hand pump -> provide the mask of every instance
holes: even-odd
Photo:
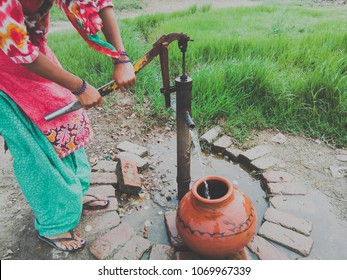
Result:
[[[192,41],[186,34],[180,33],[172,33],[164,35],[154,43],[152,48],[142,57],[134,63],[134,71],[137,73],[152,61],[158,54],[160,58],[161,71],[163,82],[163,87],[160,91],[164,94],[166,107],[171,107],[171,101],[170,94],[176,91],[176,114],[177,136],[177,173],[178,195],[178,200],[182,199],[184,195],[188,192],[191,179],[190,176],[190,156],[191,140],[189,130],[195,127],[195,125],[191,118],[192,80],[186,73],[185,64],[185,56],[188,44],[188,41]],[[168,47],[170,43],[177,40],[178,46],[182,53],[182,75],[175,79],[175,86],[170,86],[168,55]],[[45,116],[45,120],[49,121],[82,108],[82,104],[78,101],[74,101]],[[97,89],[102,96],[105,96],[116,90],[118,86],[114,80]]]

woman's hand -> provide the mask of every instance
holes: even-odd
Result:
[[[87,109],[100,105],[104,104],[104,101],[97,89],[91,85],[87,84],[87,86],[84,92],[78,96],[76,96],[85,109]]]
[[[40,53],[36,59],[32,63],[28,64],[22,64],[25,68],[34,73],[44,78],[52,81],[64,87],[72,92],[78,92],[81,88],[83,84],[83,80],[80,78],[65,70],[60,66],[54,63],[44,54]],[[87,109],[98,105],[102,105],[104,102],[100,94],[97,89],[90,85],[86,83],[86,88],[80,96],[76,96],[86,110]]]
[[[134,72],[133,65],[129,62],[126,63],[122,63],[116,64],[114,65],[113,78],[116,82],[120,90],[123,92],[129,89],[136,84],[136,77]]]
[[[117,21],[112,7],[106,7],[101,9],[99,13],[103,23],[103,27],[102,30],[104,34],[107,41],[112,45],[113,45],[116,50],[125,50]],[[128,62],[129,63],[119,63],[114,65],[113,75],[113,79],[115,80],[119,87],[120,91],[125,91],[134,85],[135,85],[136,79],[132,64]],[[128,56],[121,56],[119,59],[121,60],[128,59]]]

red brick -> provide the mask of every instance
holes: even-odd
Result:
[[[205,142],[209,144],[212,144],[214,140],[218,137],[221,131],[221,128],[218,126],[216,126],[202,135],[200,139],[201,142]]]
[[[249,161],[249,162],[261,157],[271,152],[272,150],[272,148],[270,146],[266,145],[261,145],[250,149],[240,154],[240,158],[241,157],[247,161]]]
[[[251,252],[252,252],[256,255],[257,255],[260,260],[288,260],[289,258],[284,254],[280,251],[273,245],[269,242],[263,238],[257,235],[255,235],[252,240],[247,246]]]
[[[108,212],[101,215],[97,215],[83,216],[79,224],[76,228],[76,233],[80,236],[84,238],[105,232],[110,229],[117,226],[120,222],[119,214],[115,211],[111,211],[113,212]]]
[[[105,197],[114,197],[116,196],[116,192],[115,188],[111,185],[93,185],[88,189],[87,194],[96,195],[94,196],[100,197],[98,196]]]
[[[269,183],[267,186],[269,191],[272,195],[276,194],[291,195],[306,195],[307,193],[307,188],[300,183],[294,182],[287,182],[283,183]]]
[[[145,252],[149,250],[151,245],[150,241],[138,235],[137,235],[133,237],[114,255],[112,259],[117,260],[137,260],[141,259],[141,258]]]
[[[118,159],[117,172],[119,189],[123,192],[131,194],[136,194],[140,192],[142,190],[141,185],[141,181],[140,177],[138,173],[137,167],[135,162],[127,159]]]
[[[270,207],[271,208],[268,208],[264,215],[264,220],[274,223],[303,234],[307,236],[311,233],[313,225],[311,221],[307,220],[308,219],[299,218],[291,214],[286,213],[275,209]]]
[[[259,158],[258,158],[251,162],[252,169],[253,168],[259,170],[264,170],[268,169],[272,167],[279,166],[283,166],[285,162],[272,156],[264,156]]]
[[[121,160],[125,159],[130,160],[135,162],[139,172],[142,172],[147,169],[149,165],[149,161],[146,159],[142,158],[139,156],[135,154],[127,152],[122,152],[116,155],[116,159],[120,159]]]
[[[212,150],[216,153],[223,153],[226,149],[232,145],[232,141],[231,137],[230,137],[226,135],[223,136],[213,143]]]
[[[137,155],[141,157],[146,157],[148,154],[148,149],[144,147],[138,145],[130,142],[129,141],[125,141],[121,143],[117,146],[117,150],[118,149],[122,151],[129,152]]]
[[[311,215],[315,214],[317,210],[317,206],[313,200],[305,196],[301,195],[275,195],[277,196],[270,197],[269,201],[271,206],[279,210],[284,211],[288,211],[292,213],[307,213]]]
[[[116,170],[117,162],[113,161],[101,160],[96,165],[92,167],[92,171],[105,172],[116,172]]]
[[[91,245],[89,249],[92,254],[98,259],[108,259],[114,255],[116,251],[119,247],[124,245],[131,237],[134,233],[134,229],[127,223],[122,223],[111,230],[104,235],[96,239]]]
[[[262,176],[266,183],[277,183],[290,182],[294,180],[294,176],[289,173],[282,171],[267,171],[262,174]]]
[[[96,172],[92,172],[91,175],[90,185],[105,185],[109,184],[114,186],[117,185],[118,179],[117,181],[117,177],[115,173],[105,172],[107,173]]]
[[[232,161],[236,161],[238,158],[238,156],[243,152],[237,148],[233,147],[230,147],[225,150],[225,155],[229,157]]]
[[[265,221],[262,225],[259,230],[258,234],[277,243],[290,249],[293,251],[298,253],[306,257],[310,254],[313,244],[313,240],[308,237],[288,229],[276,224]]]

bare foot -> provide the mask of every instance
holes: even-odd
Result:
[[[52,236],[40,236],[39,234],[39,239],[46,242],[47,243],[53,247],[59,250],[66,251],[75,251],[80,249],[84,247],[86,242],[77,235],[71,230],[72,231],[70,231],[66,233]]]

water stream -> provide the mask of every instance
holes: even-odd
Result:
[[[204,168],[202,153],[198,135],[197,130],[194,128],[190,128],[192,129],[189,129],[192,140],[195,148],[197,152],[198,158],[200,164],[202,177],[204,181],[205,185],[205,198],[210,199],[210,197],[208,185],[205,179],[206,175]]]

